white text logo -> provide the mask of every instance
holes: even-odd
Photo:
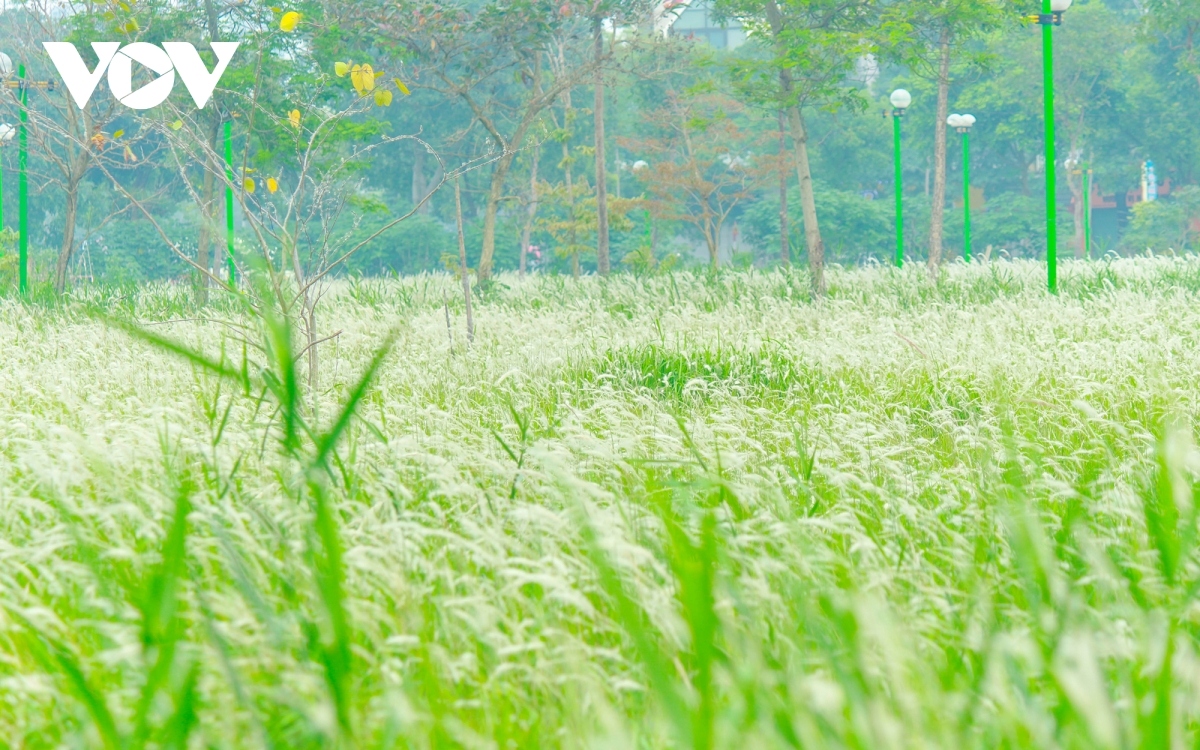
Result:
[[[180,42],[165,42],[160,46],[139,41],[123,46],[118,42],[93,42],[91,46],[98,59],[95,69],[90,72],[75,46],[65,42],[44,42],[44,46],[79,109],[85,108],[106,70],[110,90],[121,103],[135,110],[145,110],[157,106],[166,100],[173,89],[177,72],[198,108],[203,109],[211,98],[214,90],[238,46],[239,42],[212,42],[211,47],[217,59],[216,67],[209,73],[193,44]],[[135,62],[158,74],[157,78],[136,90],[132,90],[133,66]]]

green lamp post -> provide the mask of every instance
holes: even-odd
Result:
[[[1079,255],[1084,258],[1090,258],[1091,238],[1091,212],[1090,197],[1092,172],[1088,164],[1080,160],[1081,155],[1080,151],[1073,151],[1064,162],[1064,166],[1071,175],[1078,175],[1081,180],[1081,211],[1083,228],[1082,245],[1078,250]]]
[[[18,130],[18,167],[19,171],[18,190],[19,259],[18,282],[19,290],[23,295],[28,289],[28,252],[29,248],[28,225],[28,89],[37,88],[53,91],[55,87],[54,81],[26,81],[26,70],[23,64],[17,65],[17,78],[11,81],[12,61],[7,55],[0,53],[0,80],[4,89],[15,89],[19,92],[18,101],[20,109],[20,124]]]
[[[1080,168],[1081,175],[1084,180],[1084,257],[1091,260],[1092,254],[1092,165],[1085,162]]]
[[[964,242],[963,257],[965,262],[971,262],[971,226],[970,183],[969,170],[970,166],[969,133],[976,120],[975,116],[968,114],[951,114],[947,119],[947,123],[962,135],[963,151],[963,190],[964,212]]]
[[[0,124],[0,148],[7,145],[15,136],[16,132],[16,128],[9,123]],[[6,79],[12,74],[12,62],[10,57],[4,53],[0,53],[0,79]],[[3,230],[3,174],[2,163],[0,163],[0,230]]]
[[[1091,243],[1091,224],[1092,220],[1091,199],[1091,193],[1092,171],[1089,164],[1085,163],[1083,166],[1083,198],[1084,220],[1084,257],[1090,259]]]
[[[892,111],[894,143],[894,168],[895,172],[894,183],[896,211],[896,251],[895,262],[897,267],[901,267],[903,263],[904,242],[903,238],[902,173],[901,150],[901,119],[905,111],[911,104],[912,98],[910,93],[903,89],[897,89],[891,93],[889,100],[893,107]]]
[[[1042,13],[1029,17],[1042,26],[1043,48],[1046,195],[1047,273],[1048,288],[1052,292],[1057,292],[1056,175],[1054,111],[1053,38],[1053,27],[1061,25],[1063,12],[1069,9],[1074,0],[1042,0]]]

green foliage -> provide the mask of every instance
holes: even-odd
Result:
[[[632,23],[647,3],[621,0],[595,6],[510,0],[434,8],[420,3],[356,5],[350,14],[321,0],[305,0],[285,7],[254,3],[216,8],[219,32],[243,41],[209,109],[195,113],[181,85],[161,112],[136,116],[119,108],[93,107],[95,134],[106,137],[96,156],[121,161],[120,184],[136,188],[182,251],[192,255],[200,244],[198,150],[181,173],[167,145],[170,133],[186,135],[192,147],[211,138],[223,112],[234,114],[234,161],[256,187],[255,199],[284,213],[285,197],[300,188],[299,172],[306,157],[310,175],[338,170],[351,197],[339,229],[381,227],[379,212],[413,205],[440,175],[427,150],[407,141],[367,153],[365,142],[417,132],[453,165],[500,152],[517,154],[497,198],[495,261],[498,268],[517,268],[522,212],[512,198],[526,195],[532,151],[539,149],[540,181],[561,186],[569,167],[577,184],[595,185],[592,112],[578,107],[590,83],[595,13],[614,14]],[[819,186],[819,215],[833,259],[844,264],[891,255],[880,224],[892,186],[889,119],[881,117],[888,90],[903,85],[915,94],[904,123],[904,179],[911,210],[906,243],[913,258],[924,255],[929,207],[922,204],[933,147],[936,88],[929,80],[940,32],[947,29],[952,47],[950,109],[975,113],[972,176],[990,203],[975,232],[980,245],[1031,257],[1038,254],[1042,136],[1040,35],[1017,19],[1031,8],[1000,0],[974,3],[780,0],[775,27],[763,3],[714,2],[715,17],[740,18],[753,34],[734,52],[628,32],[611,48],[608,111],[610,194],[620,180],[624,199],[652,198],[652,186],[629,169],[634,161],[660,159],[649,146],[671,142],[672,128],[708,134],[729,154],[767,156],[777,152],[778,107],[795,102],[803,108],[812,168]],[[1179,0],[1076,0],[1056,35],[1059,154],[1090,163],[1102,194],[1119,196],[1137,185],[1141,162],[1150,157],[1175,190],[1200,182],[1200,121],[1181,106],[1200,94],[1200,30],[1192,4]],[[117,216],[128,204],[93,164],[81,186],[72,278],[114,284],[181,278],[190,270],[134,212]],[[91,65],[91,40],[192,41],[210,65],[208,14],[188,5],[141,0],[135,3],[77,4],[60,18],[64,39],[76,42]],[[454,232],[438,235],[433,222],[454,226],[453,203],[440,193],[430,200],[426,225],[379,239],[353,267],[354,273],[416,273],[433,269]],[[70,139],[53,146],[34,138],[30,216],[36,269],[53,268],[41,255],[56,250],[64,235],[61,160]],[[533,239],[546,255],[541,270],[565,272],[577,256],[585,273],[594,267],[593,204],[579,201],[576,233],[543,230]],[[1165,227],[1174,218],[1117,220],[1107,213],[1095,243],[1124,252],[1195,243]],[[0,35],[37,78],[49,78],[33,7],[0,18]],[[767,230],[778,188],[767,179],[737,204],[756,226],[752,251],[760,259],[776,254],[777,237]],[[462,174],[470,257],[481,256],[491,168]],[[658,115],[672,92],[712,101],[738,99],[751,107],[715,106],[668,121]],[[694,242],[703,230],[685,227],[703,211],[666,209],[658,217],[663,248],[679,234]],[[62,128],[67,120],[62,87],[33,97],[36,115]],[[643,260],[640,229],[612,228],[613,259]],[[536,91],[551,92],[519,142],[500,147],[485,122],[514,138]],[[6,187],[6,226],[15,224],[15,147],[0,149]],[[951,148],[948,180],[953,194],[961,172],[957,150]],[[576,98],[563,120],[549,123],[568,92]],[[321,122],[362,97],[363,111]],[[949,248],[961,222],[950,210],[946,229]],[[320,147],[304,158],[301,145],[319,130]],[[327,235],[297,232],[306,251]],[[878,192],[880,205],[862,206],[855,194]],[[16,121],[12,101],[0,104],[4,122]],[[539,218],[562,223],[547,200]],[[396,96],[388,107],[373,98],[385,89]],[[219,186],[213,223],[223,224]],[[793,77],[791,93],[781,89],[781,72]],[[289,13],[300,14],[296,27],[280,27]],[[686,164],[674,142],[670,162]],[[121,159],[126,143],[137,163]]]
[[[18,233],[8,228],[0,227],[0,289],[12,289],[16,286],[19,269],[18,238]]]
[[[768,104],[771,109],[805,106],[835,109],[846,106],[856,110],[864,105],[860,88],[849,83],[847,77],[858,59],[878,49],[863,30],[871,27],[876,13],[876,2],[839,2],[835,0],[785,0],[763,3],[744,0],[719,0],[715,5],[718,15],[741,19],[748,30],[764,41],[761,47],[749,45],[750,54],[739,55],[730,63],[734,82],[741,93],[755,103]],[[781,83],[781,71],[791,79],[786,86]]]
[[[1009,257],[1039,257],[1044,255],[1045,231],[1044,200],[1018,193],[1003,193],[987,201],[986,210],[972,213],[972,231],[977,245],[976,254],[989,244],[997,251],[1004,251]],[[948,225],[952,230],[961,228],[961,211],[949,214],[955,223]],[[1067,241],[1068,234],[1060,232],[1063,242]]]
[[[885,260],[895,253],[894,206],[884,197],[869,199],[860,194],[821,185],[815,191],[819,224],[826,249],[826,258],[830,263],[857,264],[871,259]],[[777,193],[769,193],[744,211],[739,223],[745,230],[746,238],[762,257],[777,258],[779,243],[779,202]],[[803,256],[805,245],[804,225],[798,189],[794,188],[788,191],[789,243],[794,260]]]
[[[437,220],[427,215],[417,215],[366,245],[353,256],[347,264],[347,271],[368,275],[413,274],[433,270],[439,267],[441,257],[448,253],[457,253],[457,247],[452,232]],[[363,223],[357,230],[357,235],[365,238],[391,218],[385,216]]]
[[[1168,197],[1155,201],[1136,204],[1133,208],[1129,231],[1124,235],[1123,244],[1130,253],[1139,253],[1149,250],[1157,252],[1184,252],[1200,250],[1200,188],[1189,186],[1178,190]]]

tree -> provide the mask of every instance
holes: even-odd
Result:
[[[497,217],[507,177],[517,154],[540,115],[567,89],[580,83],[590,65],[575,65],[550,76],[545,57],[556,44],[579,43],[583,25],[568,4],[557,5],[549,0],[492,0],[482,5],[405,2],[379,7],[373,20],[377,37],[399,40],[401,47],[392,53],[424,68],[431,81],[420,85],[463,102],[485,132],[491,155],[492,171],[486,199],[481,253],[478,276],[485,281],[492,275]]]
[[[1063,34],[1058,41],[1060,53],[1055,68],[1056,120],[1068,143],[1068,157],[1073,163],[1067,171],[1067,184],[1073,198],[1076,257],[1081,258],[1086,255],[1082,169],[1084,161],[1090,163],[1098,145],[1104,148],[1105,133],[1119,132],[1124,100],[1122,68],[1130,62],[1125,55],[1113,51],[1127,49],[1134,36],[1132,25],[1101,3],[1087,3],[1071,10],[1069,34]]]
[[[1165,40],[1176,55],[1175,67],[1178,72],[1191,76],[1200,88],[1200,5],[1192,0],[1149,0],[1146,4],[1145,27],[1149,33]]]
[[[224,155],[215,151],[209,135],[209,119],[172,100],[141,119],[140,127],[162,142],[171,155],[179,180],[197,202],[202,201],[195,182],[211,179],[221,188],[232,190],[246,224],[248,239],[239,245],[238,272],[225,278],[202,266],[174,241],[135,186],[125,184],[100,163],[114,189],[125,198],[150,222],[173,253],[216,286],[231,290],[238,288],[238,275],[247,282],[237,298],[265,321],[284,320],[288,330],[300,330],[305,338],[297,356],[307,359],[309,391],[315,393],[319,385],[318,347],[332,336],[321,337],[317,311],[333,274],[352,256],[376,238],[416,214],[419,204],[365,233],[359,230],[365,216],[387,208],[363,188],[358,175],[382,149],[413,141],[433,155],[446,182],[479,165],[471,162],[449,171],[430,145],[414,134],[381,135],[379,123],[370,116],[409,90],[404,82],[364,61],[320,61],[311,56],[321,30],[314,24],[302,24],[294,10],[291,17],[270,8],[260,8],[243,20],[243,44],[255,65],[246,86],[225,91],[241,116],[241,158],[227,165]]]
[[[653,204],[661,217],[688,222],[695,226],[705,242],[711,267],[719,267],[719,244],[724,224],[736,207],[751,197],[762,172],[769,173],[771,169],[758,170],[748,149],[752,144],[737,121],[741,111],[739,103],[716,92],[704,83],[684,92],[668,91],[666,104],[649,115],[663,136],[642,140],[636,146],[651,159],[644,178],[654,198]]]
[[[936,274],[943,255],[944,224],[947,174],[947,125],[952,70],[954,59],[966,57],[969,63],[981,63],[981,56],[972,54],[970,46],[983,34],[1005,24],[1014,25],[1019,11],[1010,0],[907,0],[889,5],[881,17],[879,28],[885,52],[908,65],[915,74],[934,82],[937,88],[928,266],[931,276]]]
[[[767,41],[769,49],[747,45],[756,54],[741,57],[732,68],[740,90],[746,98],[786,112],[794,150],[794,163],[799,184],[812,291],[817,296],[825,295],[824,248],[818,221],[808,147],[809,139],[804,109],[814,107],[860,106],[862,102],[855,85],[847,79],[856,61],[872,51],[875,44],[862,33],[872,24],[876,0],[719,0],[715,8],[721,15],[740,18],[752,35]]]
[[[1073,197],[1076,257],[1085,254],[1084,240],[1082,163],[1092,166],[1100,183],[1122,188],[1138,174],[1139,155],[1147,146],[1147,130],[1129,99],[1131,89],[1141,76],[1137,71],[1145,66],[1134,46],[1135,27],[1129,14],[1113,10],[1096,1],[1073,6],[1055,43],[1058,53],[1055,69],[1057,133],[1066,143],[1064,164],[1072,162],[1064,180]],[[1033,191],[1027,179],[1047,168],[1042,161],[1044,130],[1040,77],[1042,63],[1040,38],[1029,29],[1018,29],[1015,34],[996,31],[986,37],[983,54],[990,61],[985,74],[965,84],[958,97],[959,105],[979,117],[972,143],[981,144],[975,162],[999,164],[1002,170],[1021,179],[1008,181],[1026,195]],[[1131,149],[1130,140],[1139,144]]]
[[[106,161],[109,169],[117,171],[136,165],[144,154],[132,137],[122,140],[126,130],[118,124],[118,104],[113,97],[93,97],[80,108],[65,88],[61,87],[30,100],[28,108],[22,106],[14,89],[7,90],[12,96],[4,104],[13,113],[26,108],[31,146],[47,163],[49,168],[42,176],[44,181],[61,187],[63,193],[62,210],[62,236],[54,268],[53,285],[56,295],[64,292],[76,249],[81,186],[98,160]],[[46,39],[70,41],[87,50],[89,42],[100,37],[115,36],[132,42],[137,38],[137,25],[130,25],[129,14],[107,16],[88,4],[68,4],[66,8],[41,0],[24,4],[20,32],[12,39],[20,44],[16,51],[30,61],[28,79],[49,78],[53,72],[31,61],[45,59],[40,41]],[[105,224],[120,212],[112,212],[100,221]]]
[[[585,182],[578,187],[573,178],[573,167],[576,157],[572,155],[571,142],[577,112],[572,107],[571,92],[569,88],[562,95],[563,114],[561,124],[553,112],[549,113],[555,126],[550,138],[561,144],[562,157],[558,165],[563,174],[563,182],[557,185],[547,184],[545,190],[552,202],[565,217],[544,221],[543,226],[557,239],[556,253],[563,257],[568,257],[571,262],[572,275],[577,278],[580,274],[580,255],[587,249],[578,241],[581,230],[586,224],[577,213],[577,206],[580,200],[585,198],[592,192]],[[597,213],[597,226],[600,213],[598,208]]]
[[[599,273],[608,274],[611,267],[609,241],[609,209],[607,193],[607,170],[605,140],[605,75],[607,63],[612,53],[605,54],[604,25],[606,20],[612,26],[614,39],[617,26],[638,24],[644,21],[655,4],[649,0],[592,0],[590,11],[594,51],[593,65],[594,71],[594,106],[593,110],[595,171],[597,218],[597,265]]]
[[[601,3],[597,0],[594,6],[593,20],[594,60],[594,145],[597,218],[597,269],[600,274],[607,275],[610,269],[609,244],[609,210],[607,194],[607,170],[605,152],[604,86],[604,45],[603,22],[600,11]]]

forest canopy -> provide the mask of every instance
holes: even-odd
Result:
[[[33,276],[62,288],[87,281],[121,283],[225,272],[225,187],[233,191],[238,244],[254,231],[246,212],[310,211],[321,224],[296,224],[295,243],[334,266],[329,273],[403,274],[459,267],[452,177],[460,180],[466,262],[484,280],[496,269],[574,273],[651,270],[675,265],[810,263],[817,247],[826,263],[888,261],[894,245],[894,187],[889,92],[903,86],[914,98],[904,117],[903,170],[908,256],[938,262],[962,256],[962,158],[956,133],[938,125],[943,110],[973,114],[971,182],[974,255],[1045,257],[1041,34],[1025,16],[1038,9],[1007,0],[854,0],[710,0],[658,5],[642,1],[303,2],[283,8],[252,2],[141,0],[108,4],[29,1],[0,12],[0,50],[27,68],[30,80],[57,78],[41,43],[70,40],[93,67],[90,42],[192,42],[211,69],[210,41],[239,40],[240,47],[206,109],[197,110],[181,84],[162,106],[142,112],[119,105],[103,80],[89,103],[77,110],[64,86],[29,90],[29,218]],[[1060,255],[1083,254],[1083,174],[1091,171],[1092,255],[1191,251],[1200,239],[1200,121],[1191,102],[1200,101],[1200,9],[1184,0],[1078,0],[1055,29]],[[14,275],[17,148],[8,140],[0,151],[4,172],[0,274]],[[21,110],[16,87],[0,91],[0,122],[17,124]],[[1158,184],[1158,201],[1142,201],[1149,165]],[[224,164],[220,128],[229,121],[232,163]]]

